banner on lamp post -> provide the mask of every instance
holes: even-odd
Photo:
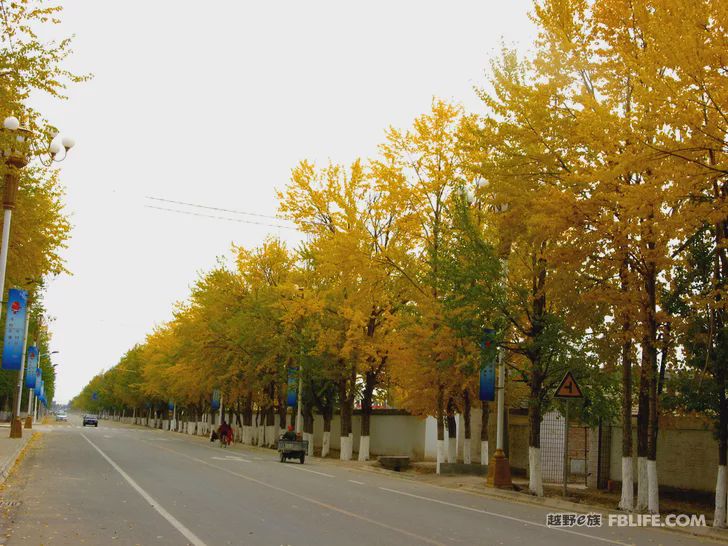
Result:
[[[220,408],[220,400],[221,394],[219,389],[214,389],[212,395],[211,407],[214,412]]]
[[[30,346],[27,351],[26,362],[26,387],[30,389],[34,388],[35,385],[38,367],[38,362],[39,352],[38,348],[34,346]]]
[[[484,329],[483,336],[481,344],[482,360],[480,371],[479,394],[480,401],[495,401],[495,367],[497,356],[497,347],[495,337],[496,332],[492,329]]]
[[[170,400],[168,402],[168,409],[169,411],[173,411],[175,406],[174,401]]]
[[[2,369],[9,370],[21,370],[22,362],[24,347],[25,324],[27,309],[27,301],[28,295],[26,291],[17,289],[10,289],[8,296],[4,342],[2,357]]]
[[[287,392],[286,405],[292,407],[297,405],[297,388],[298,380],[297,382],[298,368],[290,368],[288,372]]]
[[[34,389],[34,394],[38,397],[40,397],[41,393],[42,385],[43,381],[40,373],[36,374],[36,383]],[[40,368],[36,371],[41,372]]]

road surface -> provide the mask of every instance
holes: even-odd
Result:
[[[76,416],[69,423],[52,426],[33,443],[0,494],[4,512],[0,524],[6,545],[149,545],[304,545],[327,546],[366,545],[567,545],[646,544],[685,545],[702,542],[688,535],[655,529],[607,527],[563,530],[546,527],[546,514],[554,510],[459,492],[311,458],[303,466],[297,462],[279,463],[275,451],[250,448],[223,449],[199,438],[101,421],[98,428],[82,428]]]

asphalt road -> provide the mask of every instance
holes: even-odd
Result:
[[[76,417],[70,423],[51,426],[34,442],[0,494],[4,512],[0,518],[5,545],[137,545],[311,545],[315,546],[441,544],[483,545],[644,544],[686,545],[702,542],[695,537],[656,529],[603,527],[561,530],[545,526],[547,513],[554,510],[446,489],[312,459],[301,465],[297,462],[279,463],[275,451],[250,448],[221,449],[202,439],[171,433],[101,422],[98,428],[82,428]]]

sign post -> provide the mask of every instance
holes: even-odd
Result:
[[[554,397],[564,399],[564,417],[565,421],[563,447],[563,487],[562,493],[565,498],[568,493],[567,487],[569,471],[569,404],[570,400],[575,398],[578,399],[583,397],[581,389],[570,371],[568,371],[555,391]]]

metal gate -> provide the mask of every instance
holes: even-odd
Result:
[[[542,475],[544,483],[563,483],[564,447],[564,437],[566,429],[564,416],[557,411],[551,411],[544,415],[541,425],[541,455]],[[589,428],[581,424],[571,421],[568,430],[569,438],[567,472],[568,483],[582,483],[586,485],[588,474],[589,446]]]

